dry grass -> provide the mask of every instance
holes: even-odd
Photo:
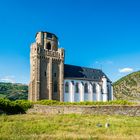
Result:
[[[123,140],[129,140],[133,139],[136,140],[140,139],[140,117],[135,117],[117,116],[85,115],[77,115],[73,114],[65,115],[30,115],[24,114],[26,115],[10,115],[12,116],[5,115],[1,115],[0,118],[0,140],[8,140],[12,139],[13,140],[63,140],[61,139],[68,140],[72,140],[70,139],[79,140],[87,140],[85,139],[93,140],[97,140],[101,139],[106,140],[118,140],[116,139]],[[109,128],[105,128],[105,123],[107,122],[111,123]],[[102,125],[102,127],[96,127],[97,123],[103,124]]]

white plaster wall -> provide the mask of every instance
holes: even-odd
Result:
[[[97,93],[93,93],[93,101],[97,101]]]
[[[91,83],[87,82],[84,83],[86,84],[87,83],[88,87],[88,92],[86,93],[84,93],[84,101],[92,101],[90,88],[90,84]]]
[[[102,95],[101,91],[101,87],[97,82],[96,88],[97,94],[96,92],[96,97],[97,101],[102,101]]]
[[[81,102],[84,101],[84,85],[83,87],[84,83],[81,81],[79,81],[80,85],[80,100]]]
[[[75,93],[75,102],[80,102],[80,93]]]
[[[84,101],[89,101],[89,93],[84,93]]]
[[[75,100],[73,99],[75,99],[74,95],[75,97],[75,93],[74,88],[75,90],[74,86],[75,88],[74,81],[71,81],[69,82],[70,86],[70,91],[69,89],[70,93],[70,102],[74,102]]]
[[[70,102],[70,94],[68,93],[64,93],[64,102]]]
[[[103,94],[102,95],[103,101],[107,101],[108,97],[107,96],[107,79],[104,75],[102,78],[102,90]]]
[[[101,101],[103,100],[101,88],[102,88],[101,83],[100,84],[97,82],[93,81],[77,80],[69,79],[65,79],[64,82],[64,101],[67,102],[73,102],[88,101]],[[65,83],[68,82],[69,84],[69,93],[65,93]],[[75,87],[76,83],[79,83],[79,93],[76,93],[75,91]],[[88,93],[84,93],[84,86],[86,82],[88,85]],[[97,85],[96,86],[96,91],[94,94],[92,88],[93,84]]]

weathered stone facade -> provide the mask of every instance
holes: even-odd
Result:
[[[58,41],[57,37],[53,34],[48,32],[38,32],[36,35],[36,42],[31,45],[30,58],[30,76],[29,93],[29,97],[28,95],[29,100],[33,101],[42,100],[40,99],[58,100],[63,101],[63,93],[64,69],[64,49],[60,48],[58,48]]]

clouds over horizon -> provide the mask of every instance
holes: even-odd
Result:
[[[10,76],[6,76],[0,77],[0,82],[4,82],[15,83],[16,82],[15,78],[16,77],[12,75]]]
[[[127,68],[122,68],[118,70],[120,73],[129,73],[134,71],[134,69],[133,68],[125,67]]]

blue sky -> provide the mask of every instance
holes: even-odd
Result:
[[[140,70],[140,7],[140,0],[136,0],[76,0],[9,0],[1,0],[0,3],[0,81],[8,81],[22,83],[29,83],[29,58],[30,44],[35,41],[35,36],[36,32],[41,31],[48,31],[54,33],[59,37],[60,47],[65,48],[65,63],[89,67],[96,68],[101,68],[109,77],[113,81],[115,81],[121,77],[126,75],[131,72]]]

